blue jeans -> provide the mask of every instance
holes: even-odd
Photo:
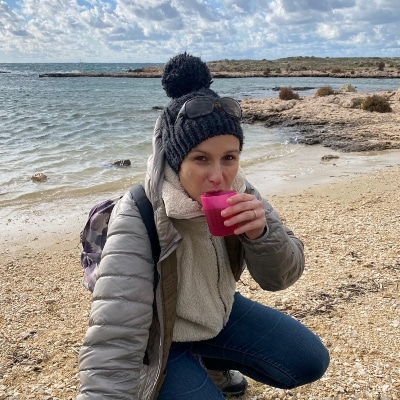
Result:
[[[318,380],[325,372],[329,364],[329,356],[328,352],[318,337],[302,324],[293,318],[278,311],[248,299],[236,292],[232,310],[228,323],[216,337],[208,340],[196,342],[172,343],[166,367],[166,377],[159,394],[158,400],[188,400],[211,400],[224,399],[223,395],[210,379],[198,359],[200,356],[206,368],[216,370],[237,370],[256,381],[275,387],[285,389],[292,388]]]

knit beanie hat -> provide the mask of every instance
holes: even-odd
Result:
[[[239,139],[241,151],[243,144],[243,132],[238,119],[226,113],[218,107],[214,107],[213,112],[207,115],[194,118],[184,116],[177,119],[178,114],[185,102],[195,97],[204,96],[219,99],[219,95],[210,88],[212,80],[208,66],[200,58],[189,55],[185,52],[170,59],[163,70],[162,85],[167,95],[171,99],[161,115],[161,127],[162,141],[167,161],[173,170],[178,174],[182,161],[191,150],[203,141],[218,135],[233,135]]]

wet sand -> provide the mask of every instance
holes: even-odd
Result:
[[[312,187],[335,182],[348,178],[365,174],[396,165],[400,162],[400,150],[391,150],[379,152],[345,153],[330,150],[320,146],[307,146],[303,145],[285,161],[278,159],[245,167],[246,176],[261,192],[267,198],[273,195],[294,195]],[[75,247],[79,247],[79,233],[85,223],[90,208],[98,202],[123,193],[121,188],[121,193],[95,194],[89,197],[65,199],[48,203],[35,203],[0,210],[1,220],[0,241],[3,245],[0,251],[0,255],[3,259],[17,257],[24,254],[29,254],[42,248],[58,246],[63,247],[70,243]],[[328,161],[321,161],[322,156],[333,155],[339,158],[334,158]]]

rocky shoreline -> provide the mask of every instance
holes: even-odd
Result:
[[[350,57],[335,58],[305,57],[299,56],[270,60],[228,60],[208,61],[207,64],[210,69],[213,78],[274,77],[324,77],[353,79],[354,78],[374,78],[381,79],[400,78],[400,57],[389,58],[367,57],[360,57],[356,58]],[[90,72],[62,73],[50,73],[38,75],[42,77],[94,77],[137,78],[161,78],[164,66],[160,64],[141,68],[129,69],[124,72],[118,72],[98,73],[94,71]]]
[[[336,93],[328,96],[320,97],[313,95],[297,100],[263,99],[246,99],[241,102],[245,123],[261,123],[268,127],[280,126],[293,130],[293,141],[310,145],[318,144],[338,151],[349,152],[378,151],[392,149],[400,149],[400,88],[395,92],[387,91],[361,95],[355,92]],[[389,101],[392,111],[384,113],[366,111],[354,105],[371,95],[381,96]]]
[[[359,95],[355,92],[344,92],[322,97],[312,95],[296,100],[285,101],[278,99],[244,99],[241,103],[245,123],[261,123],[268,127],[280,126],[293,131],[293,141],[310,145],[319,144],[332,149],[347,152],[377,151],[391,149],[400,149],[399,125],[400,121],[400,89],[395,92],[385,92]],[[263,61],[218,61],[208,63],[214,79],[225,78],[261,77],[267,78],[272,77],[323,77],[352,79],[361,78],[372,78],[381,79],[400,78],[400,68],[397,64],[397,58],[385,63],[374,59],[320,59],[299,57],[294,60],[279,60],[275,62]],[[104,77],[121,78],[158,78],[162,76],[163,66],[159,65],[118,73],[114,72],[106,73],[87,72],[49,73],[38,75],[42,78]],[[381,113],[365,111],[354,105],[356,101],[373,94],[386,97],[393,111],[389,113]],[[307,62],[319,65],[321,69],[306,69]],[[289,62],[296,65],[297,70],[288,68]],[[355,65],[367,65],[359,68],[350,68]],[[281,69],[280,65],[286,65],[286,69]],[[276,65],[273,69],[265,66]],[[336,67],[342,64],[346,66],[341,68]],[[378,69],[379,62],[384,63]],[[278,92],[280,87],[273,89]],[[310,90],[317,88],[306,88]]]
[[[371,70],[352,72],[348,71],[338,72],[308,71],[276,72],[270,72],[267,74],[262,71],[250,71],[213,71],[212,75],[214,79],[229,78],[237,78],[262,77],[267,79],[270,77],[291,77],[295,78],[302,77],[324,77],[335,78],[358,79],[363,78],[386,79],[400,79],[400,71],[394,70],[383,71]],[[59,72],[39,74],[39,78],[60,78],[83,77],[135,78],[161,78],[163,67],[148,67],[148,68],[137,70],[129,70],[125,72],[110,72],[106,73],[90,72]]]

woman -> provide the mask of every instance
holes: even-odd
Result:
[[[243,374],[257,381],[280,388],[291,388],[317,380],[325,373],[330,357],[318,337],[294,319],[270,308],[247,299],[236,291],[236,283],[246,265],[252,277],[264,290],[275,291],[287,288],[300,277],[304,268],[303,244],[282,222],[272,207],[245,178],[238,164],[244,140],[240,124],[241,112],[239,104],[231,98],[220,98],[210,87],[212,81],[209,69],[200,59],[184,53],[173,57],[164,68],[162,86],[171,100],[156,123],[152,155],[149,160],[144,190],[152,203],[161,247],[161,254],[155,275],[150,243],[138,210],[128,192],[115,207],[110,220],[108,234],[94,292],[90,323],[79,357],[81,387],[78,399],[164,399],[218,400],[226,395],[241,396],[248,386]],[[234,189],[238,192],[229,199],[229,205],[222,213],[227,226],[238,224],[233,235],[223,238],[210,235],[201,206],[200,196],[205,192]]]

